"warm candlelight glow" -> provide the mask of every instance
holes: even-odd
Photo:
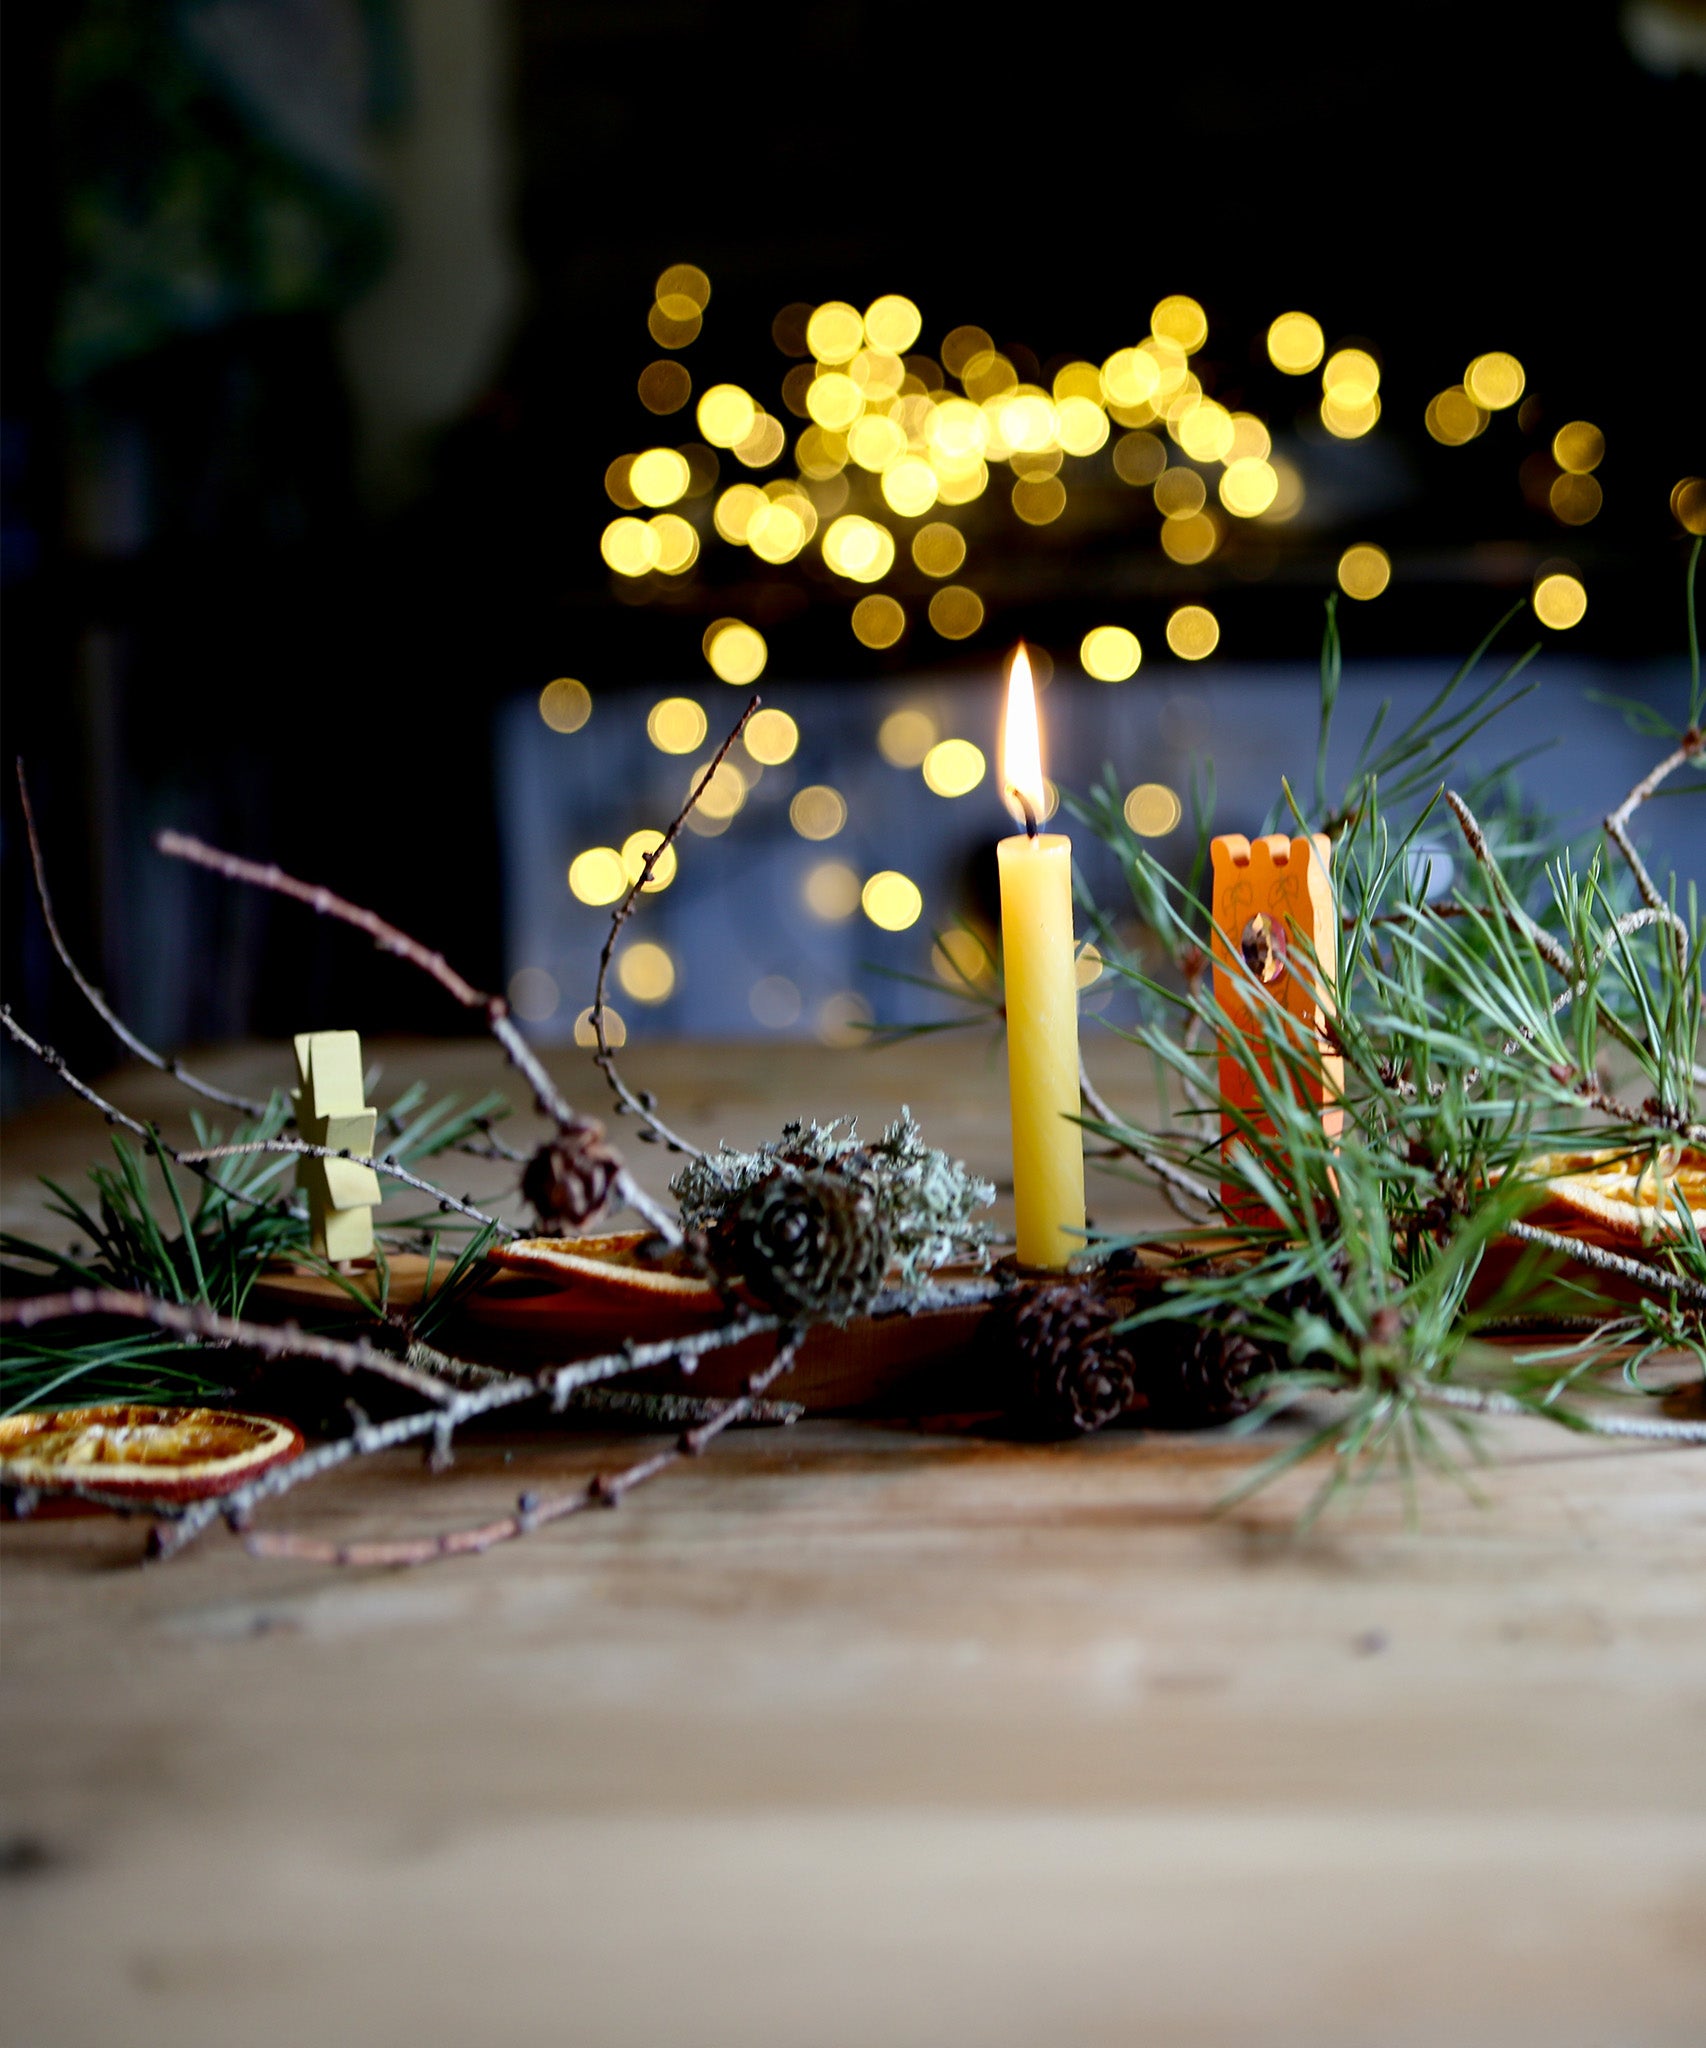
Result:
[[[1033,832],[1047,810],[1034,682],[1027,650],[1022,641],[1015,650],[1009,669],[1007,702],[1002,737],[1002,788],[1004,799],[1015,818]]]

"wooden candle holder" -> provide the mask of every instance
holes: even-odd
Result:
[[[1214,993],[1222,1010],[1255,1050],[1264,1076],[1279,1085],[1266,1044],[1275,1022],[1270,1011],[1266,1031],[1249,998],[1259,982],[1315,1055],[1296,1072],[1289,1065],[1284,1079],[1318,1110],[1326,1136],[1336,1140],[1343,1126],[1343,1058],[1330,1049],[1331,1002],[1323,987],[1336,979],[1339,914],[1330,876],[1332,845],[1326,835],[1245,837],[1228,833],[1212,840]],[[1240,1134],[1231,1111],[1237,1111],[1259,1130],[1272,1131],[1246,1065],[1223,1042],[1218,1061],[1222,1155]],[[1259,1222],[1276,1220],[1246,1193],[1223,1183],[1223,1197],[1242,1219]]]

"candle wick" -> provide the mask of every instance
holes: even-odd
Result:
[[[1038,831],[1038,823],[1034,808],[1024,793],[1015,788],[1013,792],[1024,814],[1024,820],[1028,839],[1035,841]]]

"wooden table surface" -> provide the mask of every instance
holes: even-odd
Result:
[[[1391,1487],[1299,1538],[1300,1481],[1217,1518],[1211,1507],[1261,1451],[1211,1435],[1032,1447],[848,1421],[737,1435],[608,1515],[575,1519],[484,1557],[398,1575],[254,1562],[219,1531],[174,1564],[138,1569],[138,1530],[106,1519],[14,1526],[3,1531],[5,1900],[0,2036],[13,2048],[227,2044],[844,2044],[1199,2043],[1612,2048],[1706,2040],[1706,1459],[1697,1451],[1585,1443],[1533,1423],[1495,1429],[1480,1504],[1434,1489],[1413,1529]],[[993,1172],[1003,1157],[1001,1068],[976,1047],[932,1040],[876,1056],[768,1046],[636,1049],[630,1066],[694,1138],[765,1136],[788,1114],[857,1109],[869,1124],[910,1100],[930,1137]],[[475,1442],[436,1480],[401,1452],[302,1491],[271,1518],[356,1535],[461,1523],[590,1469],[608,1444],[520,1433]],[[64,1102],[20,1118],[5,1135],[5,1221],[35,1218],[32,1174],[77,1171],[105,1138],[90,1113]],[[517,1086],[481,1047],[390,1045],[386,1082]],[[227,1083],[283,1074],[278,1047],[207,1061]],[[125,1106],[159,1115],[173,1098],[152,1075],[112,1084]],[[1097,1184],[1092,1203],[1106,1217],[1134,1215],[1129,1187]]]

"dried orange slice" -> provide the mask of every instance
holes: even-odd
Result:
[[[1545,1200],[1525,1217],[1528,1222],[1607,1245],[1641,1245],[1685,1234],[1684,1211],[1691,1213],[1696,1228],[1706,1234],[1706,1154],[1698,1149],[1672,1146],[1654,1159],[1625,1152],[1605,1151],[1542,1155],[1524,1164],[1522,1178],[1545,1183]]]
[[[273,1418],[207,1408],[109,1404],[0,1418],[0,1482],[47,1491],[73,1484],[141,1498],[187,1500],[226,1493],[273,1464],[298,1455],[305,1441],[294,1427]]]
[[[501,1284],[470,1296],[466,1312],[480,1322],[574,1340],[599,1340],[613,1337],[662,1338],[702,1327],[724,1311],[724,1299],[681,1251],[661,1251],[649,1233],[633,1232],[578,1238],[520,1238],[493,1248],[488,1260],[502,1271]]]

